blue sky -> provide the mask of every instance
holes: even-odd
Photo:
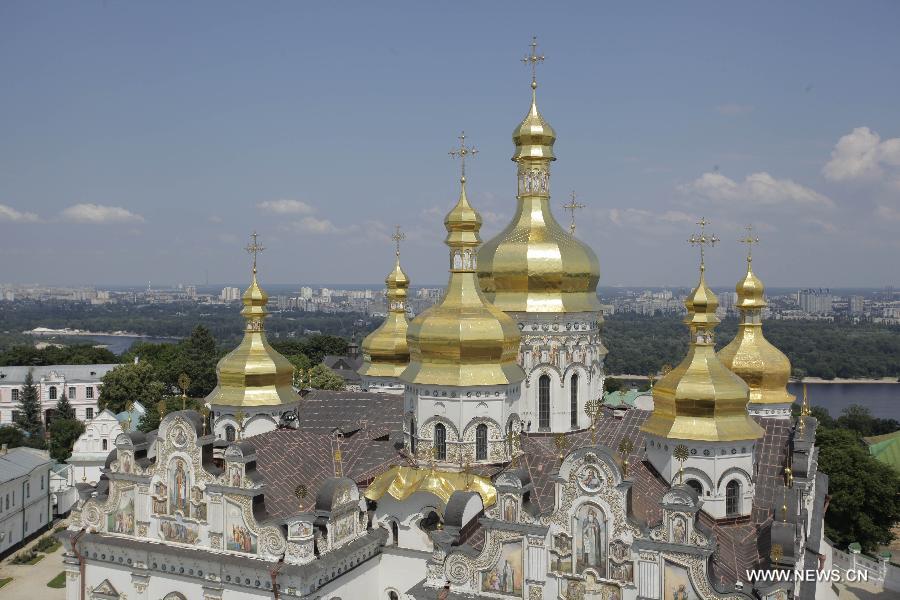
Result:
[[[484,237],[492,236],[511,218],[516,202],[511,132],[528,109],[530,73],[520,62],[534,33],[547,60],[538,70],[540,109],[559,134],[551,186],[557,218],[572,189],[587,206],[578,216],[578,234],[599,254],[603,285],[691,285],[696,277],[696,253],[684,242],[704,214],[723,242],[708,259],[711,282],[729,286],[742,274],[741,226],[756,223],[762,242],[754,251],[756,269],[769,286],[877,286],[900,282],[900,4],[895,2],[485,3],[109,2],[2,2],[0,10],[0,249],[4,267],[0,282],[101,283],[244,282],[249,262],[242,248],[254,227],[268,250],[259,258],[263,282],[379,283],[390,268],[392,225],[405,228],[404,264],[415,284],[444,283],[446,266],[442,219],[456,199],[458,168],[447,156],[462,128],[480,151],[469,167],[470,198],[485,217]]]

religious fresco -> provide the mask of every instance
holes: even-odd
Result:
[[[135,531],[135,511],[134,488],[120,492],[118,505],[115,510],[107,515],[107,531],[111,533],[134,535]]]
[[[676,544],[684,544],[686,541],[686,533],[687,527],[685,517],[678,516],[673,519],[672,530],[672,542]]]
[[[551,570],[558,572],[571,573],[572,569],[572,538],[564,533],[560,533],[553,537],[551,549]]]
[[[633,582],[634,578],[634,566],[633,562],[620,563],[610,562],[610,579],[621,581],[627,583]]]
[[[167,514],[167,507],[168,503],[167,496],[167,488],[166,484],[160,481],[156,481],[154,488],[154,494],[152,500],[152,508],[154,513],[162,515]]]
[[[183,518],[179,515],[175,520],[166,519],[160,520],[159,527],[159,534],[162,539],[168,541],[186,544],[196,544],[199,539],[199,526],[192,523],[184,522]]]
[[[508,522],[515,522],[517,521],[516,517],[517,501],[512,498],[506,498],[503,502],[503,519]]]
[[[189,505],[190,471],[185,460],[177,456],[170,461],[168,472],[168,482],[170,514],[180,513],[184,516],[189,517],[190,513]]]
[[[333,525],[334,529],[333,538],[334,543],[338,543],[350,537],[355,533],[354,526],[356,519],[356,514],[351,514],[337,520]]]
[[[574,517],[576,573],[582,573],[589,568],[594,570],[601,576],[605,576],[605,555],[606,525],[604,513],[596,505],[586,504],[580,507]]]
[[[130,474],[133,469],[133,457],[131,452],[124,451],[120,451],[121,455],[119,469],[120,473]]]
[[[566,600],[621,600],[621,591],[619,587],[613,584],[605,583],[600,582],[589,573],[584,581],[578,580],[569,580],[566,585],[565,591],[563,597]]]
[[[204,499],[202,489],[198,486],[194,486],[191,490],[191,513],[193,517],[201,521],[207,521],[207,505]]]
[[[312,535],[312,525],[306,522],[296,522],[289,525],[288,534],[289,538],[304,538]]]
[[[250,531],[246,524],[243,514],[243,509],[238,505],[231,502],[226,502],[226,517],[225,521],[226,533],[226,550],[256,554],[257,550],[257,536]]]
[[[238,465],[231,465],[229,468],[228,485],[235,487],[241,487],[242,483],[242,468]]]
[[[778,590],[773,593],[766,596],[766,600],[788,600],[788,595],[786,590]]]
[[[523,558],[522,541],[504,543],[501,547],[499,559],[491,569],[481,573],[482,585],[482,590],[496,593],[521,596],[523,583]]]
[[[587,492],[597,492],[601,487],[603,482],[601,474],[597,467],[592,465],[585,465],[578,473],[577,478],[580,486]]]
[[[669,562],[665,562],[663,589],[664,593],[663,600],[700,600],[690,581],[689,575],[687,569]]]

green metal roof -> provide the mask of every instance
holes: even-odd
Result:
[[[889,465],[900,473],[900,430],[893,433],[863,438],[868,445],[870,454],[878,460]]]
[[[650,395],[650,391],[641,391],[634,389],[623,390],[605,393],[603,397],[604,404],[612,407],[627,406],[633,408],[638,397],[645,395]]]

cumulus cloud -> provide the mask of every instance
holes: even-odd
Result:
[[[144,222],[143,216],[132,212],[124,208],[115,206],[108,206],[90,203],[81,203],[66,208],[61,214],[62,218],[73,222],[99,224],[131,222]]]
[[[715,108],[718,113],[723,115],[732,116],[750,113],[755,109],[752,105],[746,105],[735,103],[726,103],[715,106]]]
[[[306,215],[314,213],[314,208],[307,203],[299,200],[287,199],[277,199],[279,200],[264,201],[257,204],[257,207],[265,213],[282,215],[287,214],[299,214]]]
[[[756,206],[800,206],[808,208],[831,208],[835,205],[831,199],[815,191],[789,179],[777,179],[765,171],[748,175],[741,183],[717,172],[709,172],[702,175],[691,183],[678,186],[679,191],[685,194],[718,203],[729,204],[747,203]]]
[[[287,224],[286,229],[301,233],[320,235],[343,234],[351,233],[357,230],[359,226],[353,225],[346,227],[339,227],[335,225],[328,219],[320,219],[312,216],[308,216],[296,221]]]
[[[823,167],[823,176],[832,181],[878,180],[885,176],[886,171],[900,167],[900,138],[881,139],[880,135],[866,127],[857,127],[850,133],[841,137],[832,151],[830,161]]]
[[[23,212],[6,205],[0,204],[0,221],[17,222],[38,222],[38,217],[36,214],[28,212]]]
[[[884,205],[878,205],[875,210],[875,215],[880,218],[886,220],[892,221],[896,221],[900,222],[900,209]]]

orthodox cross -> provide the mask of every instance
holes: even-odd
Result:
[[[630,438],[623,438],[620,442],[618,446],[618,451],[623,460],[623,478],[627,477],[628,461],[628,457],[630,453],[634,448],[634,444]]]
[[[705,246],[713,246],[721,240],[714,234],[706,235],[705,228],[709,223],[703,216],[697,223],[700,227],[700,234],[693,234],[688,241],[692,246],[700,246],[700,266],[701,272],[705,270],[705,265],[704,261],[705,257]]]
[[[785,483],[788,488],[792,488],[793,484],[793,478],[792,469],[789,467],[785,467],[784,470],[785,479]]]
[[[807,391],[807,386],[804,381],[803,388],[803,397],[801,411],[801,416],[807,416],[811,414]]]
[[[585,405],[585,412],[589,417],[591,421],[592,445],[596,445],[596,423],[601,415],[601,403],[595,399],[589,399]]]
[[[683,444],[679,444],[679,445],[675,447],[673,455],[675,459],[679,461],[681,464],[679,471],[680,477],[680,482],[682,485],[684,481],[683,479],[684,471],[683,467],[684,463],[688,458],[689,454],[687,446]]]
[[[334,462],[333,463],[335,477],[343,477],[342,454],[341,448],[340,446],[343,435],[340,431],[335,431],[334,437],[335,449],[333,453]]]
[[[571,195],[571,199],[569,203],[563,205],[563,208],[567,210],[571,213],[570,234],[574,236],[576,226],[575,219],[575,210],[582,209],[586,205],[576,202],[576,192],[572,190]]]
[[[244,421],[246,417],[246,413],[242,409],[238,409],[238,411],[233,415],[236,421],[238,426],[238,440],[242,440],[242,434],[244,425]]]
[[[739,240],[740,244],[741,243],[747,244],[748,248],[747,261],[748,263],[752,262],[752,248],[753,244],[758,244],[760,241],[759,237],[753,237],[753,228],[752,224],[747,226],[746,225],[747,236]]]
[[[134,402],[129,402],[126,407],[126,410],[128,415],[125,419],[126,425],[126,433],[130,433],[131,429],[132,417],[134,409]]]
[[[255,230],[251,235],[251,243],[244,249],[253,256],[253,273],[256,274],[257,270],[257,257],[259,253],[265,250],[264,246],[259,245],[257,239],[258,235]]]
[[[191,381],[189,377],[186,373],[181,373],[178,379],[178,385],[182,392],[182,410],[186,410],[187,389],[189,388]]]
[[[563,460],[565,455],[565,451],[568,446],[568,441],[562,433],[560,433],[555,435],[554,443],[558,451],[558,457],[561,463]]]
[[[205,437],[209,418],[210,410],[207,406],[203,406],[200,411],[203,418],[203,435]]]
[[[537,55],[536,51],[537,45],[536,36],[534,36],[530,45],[530,54],[522,59],[521,60],[526,66],[530,65],[532,72],[532,87],[536,88],[536,67],[538,63],[542,63],[545,59],[545,55]]]
[[[450,158],[459,158],[461,162],[461,181],[465,181],[465,164],[466,158],[470,156],[473,157],[478,153],[478,150],[471,146],[467,147],[465,144],[465,140],[466,136],[463,130],[458,138],[460,141],[460,147],[449,152]]]
[[[296,498],[302,502],[305,497],[306,497],[308,493],[308,489],[306,485],[301,483],[296,486],[294,490],[294,494]]]
[[[771,548],[770,556],[771,560],[775,563],[779,563],[783,556],[783,547],[779,544],[773,544]]]
[[[400,243],[406,239],[406,235],[401,230],[400,224],[395,226],[396,229],[395,232],[391,235],[391,239],[396,243],[396,249],[395,253],[398,258],[400,255]]]

